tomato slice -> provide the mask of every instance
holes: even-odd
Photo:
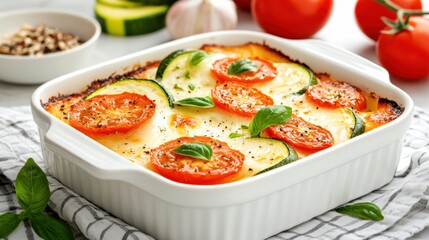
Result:
[[[217,107],[218,107],[233,113],[236,114],[247,117],[253,117],[261,108],[275,104],[272,98],[259,91],[258,89],[247,86],[243,84],[227,82],[223,82],[216,85],[212,92],[212,97]]]
[[[192,184],[212,184],[228,176],[235,174],[242,168],[245,157],[241,152],[231,149],[226,143],[209,137],[199,136],[193,137],[182,137],[165,143],[156,148],[152,149],[150,153],[151,162],[155,169],[160,175],[177,182]],[[184,144],[195,142],[204,143],[210,145],[213,150],[213,155],[210,161],[184,156],[174,153],[175,149]]]
[[[373,112],[366,117],[366,120],[372,122],[377,123],[381,125],[388,122],[392,121],[397,118],[402,114],[403,110],[397,103],[386,99],[381,98],[379,101],[378,105],[377,110]]]
[[[280,125],[270,127],[266,129],[266,133],[267,133],[269,137],[281,140],[286,142],[292,146],[298,149],[311,152],[319,151],[331,147],[334,143],[334,139],[330,131],[320,126],[310,123],[299,117],[293,114],[291,118],[287,123]]]
[[[225,58],[217,60],[213,64],[211,70],[218,79],[222,81],[232,81],[246,83],[251,83],[264,82],[272,80],[277,76],[277,70],[271,62],[258,58],[251,58],[245,59],[250,61],[259,68],[255,71],[250,71],[242,73],[236,75],[228,74],[228,69],[230,65],[234,62],[241,60],[237,58]]]
[[[71,106],[71,109],[69,115],[71,126],[86,134],[102,134],[125,133],[139,126],[154,115],[156,106],[156,104],[145,95],[142,95],[134,93],[125,92],[120,94],[104,95],[99,95],[87,100],[81,101]]]
[[[366,107],[366,100],[365,96],[362,91],[358,88],[347,83],[339,81],[325,80],[321,80],[318,84],[311,86],[307,89],[306,94],[307,99],[320,106],[329,108],[350,107],[359,110],[364,110]]]

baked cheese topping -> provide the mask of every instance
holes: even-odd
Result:
[[[285,56],[264,45],[249,44],[238,46],[205,46],[198,50],[182,50],[165,58],[160,63],[126,74],[128,78],[112,80],[106,85],[67,96],[53,97],[44,105],[45,109],[61,120],[73,126],[80,126],[81,120],[91,122],[91,115],[106,114],[106,121],[85,125],[89,130],[77,128],[99,143],[132,161],[175,181],[193,184],[214,184],[230,182],[253,176],[287,164],[334,145],[340,144],[354,137],[397,118],[404,111],[395,102],[378,97],[375,93],[366,93],[351,85],[334,79],[328,75],[313,73],[308,67],[290,60]],[[255,137],[249,128],[258,111],[274,106],[278,109],[287,106],[292,110],[283,122],[269,125]],[[156,105],[154,114],[149,116],[137,100],[128,99],[134,94],[144,95]],[[99,100],[105,96],[120,96],[121,100],[111,101],[110,105]],[[126,126],[118,130],[117,112],[122,112],[121,123]],[[213,160],[203,159],[200,155],[207,156],[207,151],[213,149]],[[187,153],[179,152],[178,148],[183,146]],[[190,142],[190,137],[198,140]],[[134,119],[130,120],[132,111]]]

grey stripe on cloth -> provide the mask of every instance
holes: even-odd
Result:
[[[366,201],[373,202],[382,208],[385,219],[379,222],[361,220],[329,211],[302,224],[269,238],[269,240],[282,239],[369,239],[377,240],[392,239],[407,239],[429,226],[429,113],[417,108],[414,114],[412,125],[406,134],[402,153],[401,161],[408,161],[409,165],[398,171],[393,180],[387,185],[353,201],[358,202]],[[13,108],[0,108],[0,212],[21,210],[14,195],[13,183],[17,173],[27,158],[31,157],[44,169],[44,164],[42,160],[40,145],[36,126],[32,119],[29,107],[17,107]],[[114,217],[64,186],[55,179],[48,175],[52,195],[49,205],[51,209],[81,233],[76,233],[76,238],[101,239],[154,239],[135,228]],[[37,235],[33,233],[29,227],[22,224],[18,230],[14,232],[10,239],[38,239]]]

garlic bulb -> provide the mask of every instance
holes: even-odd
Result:
[[[200,33],[232,29],[237,26],[237,17],[236,6],[232,0],[179,0],[172,5],[167,14],[166,19],[166,25],[172,37],[175,39]]]

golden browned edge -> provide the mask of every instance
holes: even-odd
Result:
[[[57,96],[51,96],[46,103],[41,102],[42,106],[47,111],[51,113],[52,115],[68,124],[68,114],[72,105],[82,100],[86,96],[98,89],[102,87],[110,84],[124,78],[144,78],[144,74],[147,69],[156,67],[159,65],[159,61],[154,61],[152,62],[147,62],[145,66],[137,65],[133,65],[131,70],[125,73],[120,75],[113,73],[108,77],[104,79],[100,79],[94,80],[91,84],[87,86],[80,93],[64,94],[59,93]]]
[[[64,95],[60,93],[56,96],[50,97],[46,103],[41,103],[43,107],[47,108],[46,107],[58,101],[61,101],[77,97],[83,97],[89,94],[102,87],[110,84],[124,78],[133,77],[139,76],[139,74],[152,67],[156,67],[159,65],[159,61],[154,62],[148,62],[145,66],[135,65],[132,70],[123,74],[117,75],[114,71],[108,78],[95,80],[83,90],[81,92]]]

